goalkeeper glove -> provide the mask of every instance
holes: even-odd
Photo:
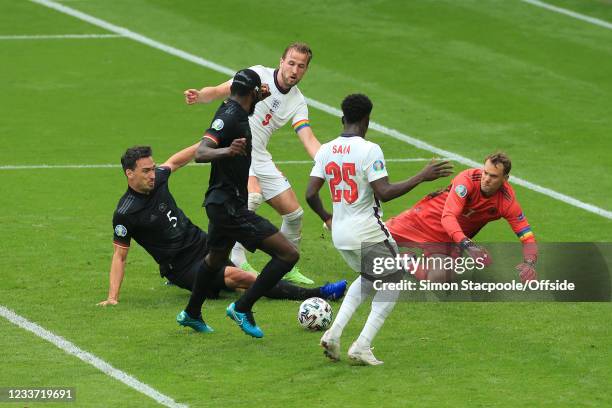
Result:
[[[519,276],[522,282],[525,283],[531,280],[537,280],[537,276],[535,268],[535,260],[527,259],[523,261],[523,262],[516,266],[516,270],[519,272]]]
[[[460,242],[460,246],[473,260],[480,259],[482,263],[486,266],[490,265],[492,262],[492,260],[485,248],[480,246],[476,244],[467,237]]]

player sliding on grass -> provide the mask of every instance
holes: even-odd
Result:
[[[445,189],[431,193],[408,210],[388,220],[386,224],[395,241],[401,246],[423,248],[425,256],[446,258],[450,256],[458,256],[463,248],[472,258],[488,258],[486,251],[470,240],[488,223],[504,217],[523,245],[523,261],[516,268],[523,282],[537,279],[535,268],[537,257],[537,246],[535,237],[508,181],[511,168],[511,161],[505,153],[497,152],[486,157],[483,168],[468,169],[458,174]],[[417,279],[427,279],[439,282],[450,281],[454,275],[453,270],[433,269],[428,271],[422,269],[416,272]]]
[[[416,177],[397,183],[389,184],[383,153],[378,145],[365,140],[373,103],[364,94],[347,95],[342,104],[344,130],[340,137],[323,145],[317,154],[307,190],[306,198],[309,205],[331,229],[334,245],[352,269],[360,273],[359,277],[351,284],[332,327],[321,337],[321,344],[325,349],[325,355],[333,360],[338,360],[340,356],[340,338],[344,328],[360,304],[375,291],[372,281],[383,278],[392,282],[401,279],[402,271],[390,270],[385,274],[376,274],[364,260],[374,257],[395,257],[398,249],[382,221],[382,210],[379,200],[387,201],[403,195],[423,181],[429,181],[450,175],[453,167],[447,162],[429,163]],[[395,304],[399,291],[380,290],[374,295],[371,311],[361,334],[348,350],[348,355],[351,360],[361,364],[378,365],[383,363],[376,359],[371,350],[371,343]],[[333,205],[333,217],[324,209],[318,193],[326,180],[329,184]]]
[[[310,126],[307,104],[297,85],[306,73],[312,58],[312,52],[309,46],[303,43],[292,43],[285,49],[277,69],[257,65],[250,68],[260,76],[262,82],[270,85],[271,96],[256,105],[255,112],[249,119],[253,140],[252,161],[249,173],[248,193],[248,209],[255,212],[264,199],[282,218],[281,232],[298,248],[301,238],[303,211],[291,186],[287,179],[275,165],[269,152],[267,146],[273,133],[289,122],[300,139],[310,157],[314,157],[320,145]],[[219,85],[198,90],[190,89],[184,92],[187,104],[206,103],[229,97],[232,79]],[[246,270],[253,270],[246,260],[244,248],[238,242],[232,251],[232,262]],[[306,277],[295,267],[283,278],[294,282],[312,284],[312,280]]]
[[[194,283],[195,277],[208,251],[206,242],[207,234],[193,224],[178,206],[169,190],[168,181],[169,176],[194,158],[198,143],[175,154],[158,168],[153,161],[151,148],[147,146],[129,148],[120,160],[128,183],[128,189],[119,201],[113,217],[114,237],[114,252],[111,265],[108,298],[98,304],[102,306],[118,304],[120,287],[124,277],[126,260],[132,238],[138,242],[159,264],[161,275],[177,286],[191,291]],[[282,281],[265,293],[268,298],[299,300],[304,300],[311,297],[320,297],[335,299],[342,297],[346,286],[346,280],[311,289],[303,288]],[[215,276],[207,290],[207,297],[217,297],[221,290],[248,289],[254,282],[257,276],[228,264]]]

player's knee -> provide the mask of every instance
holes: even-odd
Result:
[[[229,278],[232,286],[227,286],[234,289],[247,289],[251,287],[257,276],[245,271],[239,270],[233,273]],[[227,285],[228,277],[226,273],[226,285]]]
[[[296,210],[288,214],[282,215],[283,221],[288,226],[293,227],[297,227],[301,231],[301,227],[304,213],[303,208],[299,207]]]
[[[248,195],[248,199],[247,203],[248,207],[249,210],[255,212],[263,202],[263,196],[261,193],[257,192],[249,192]]]
[[[300,257],[299,252],[295,246],[293,245],[288,245],[286,249],[276,256],[284,262],[289,263],[294,265],[298,262],[299,258]]]

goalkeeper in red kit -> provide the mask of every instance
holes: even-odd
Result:
[[[482,258],[485,265],[491,262],[485,249],[474,243],[472,239],[487,223],[504,217],[523,245],[523,261],[516,268],[523,282],[537,279],[535,268],[537,257],[537,244],[531,228],[517,200],[513,189],[508,181],[511,165],[511,161],[505,153],[497,152],[486,157],[483,168],[474,168],[463,171],[454,178],[451,185],[442,190],[431,193],[418,202],[411,208],[385,222],[386,226],[399,246],[416,247],[423,248],[425,257],[436,258],[458,257],[462,249],[473,259]],[[415,272],[416,278],[440,282],[449,281],[453,275],[453,270],[421,268]]]

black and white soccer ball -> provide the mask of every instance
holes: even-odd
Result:
[[[306,329],[315,331],[318,330],[325,330],[330,327],[333,319],[333,312],[331,306],[323,298],[313,297],[304,301],[300,306],[298,312],[298,320],[301,326]]]

